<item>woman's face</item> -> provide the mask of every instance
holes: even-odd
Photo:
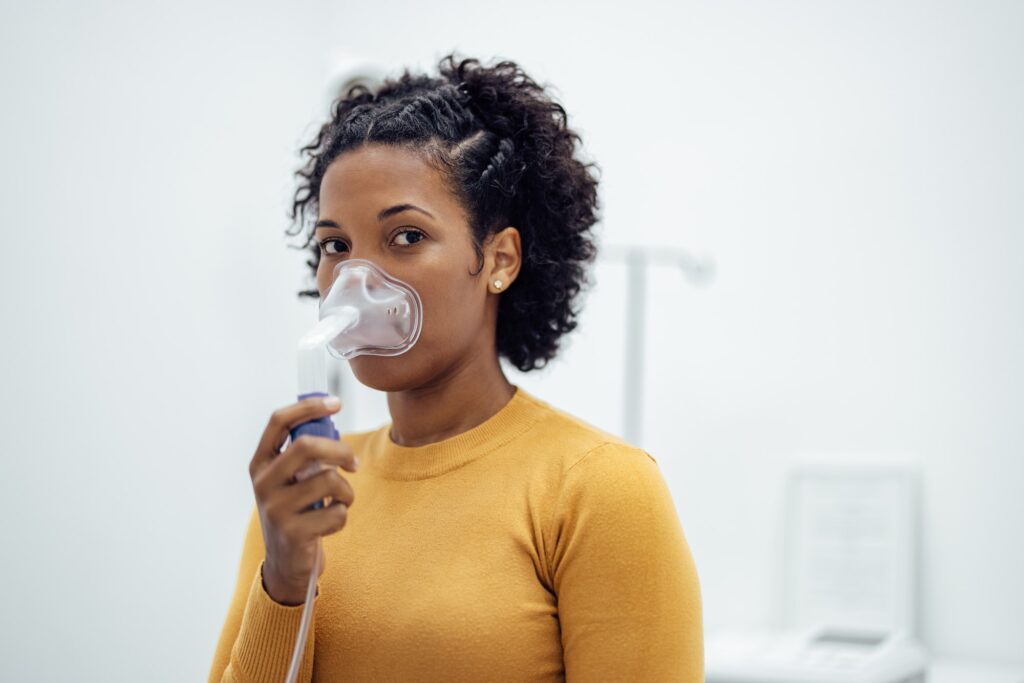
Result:
[[[417,290],[423,305],[423,326],[417,343],[406,353],[392,357],[361,355],[348,361],[359,382],[381,391],[398,391],[426,386],[482,353],[494,353],[495,317],[495,303],[488,304],[487,279],[477,274],[478,264],[466,215],[458,201],[444,186],[438,173],[413,153],[392,146],[370,145],[344,153],[330,164],[323,178],[319,196],[319,214],[314,237],[320,247],[320,262],[315,279],[322,298],[332,283],[334,267],[350,258],[365,258]]]

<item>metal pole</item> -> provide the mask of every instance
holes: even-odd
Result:
[[[625,358],[624,367],[624,438],[631,444],[642,447],[640,443],[642,430],[643,408],[645,339],[646,261],[644,252],[640,250],[630,250],[627,259],[627,297]]]

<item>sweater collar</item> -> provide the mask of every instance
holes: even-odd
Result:
[[[370,463],[369,472],[387,479],[412,480],[431,478],[452,471],[502,446],[524,432],[537,422],[543,414],[545,404],[516,385],[514,395],[499,411],[480,424],[466,431],[440,441],[413,447],[396,444],[390,437],[391,421],[372,432],[366,445],[366,454]]]

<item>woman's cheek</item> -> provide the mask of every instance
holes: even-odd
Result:
[[[448,343],[450,339],[449,321],[447,319],[447,312],[443,306],[434,306],[432,300],[426,298],[423,302],[423,320],[420,339],[424,346],[439,348]]]

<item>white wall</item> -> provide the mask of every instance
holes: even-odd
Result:
[[[305,266],[283,233],[297,151],[323,113],[324,87],[340,54],[427,69],[451,47],[484,59],[508,56],[553,86],[602,169],[603,241],[674,245],[714,255],[718,272],[709,287],[695,288],[673,271],[650,276],[645,445],[662,463],[701,573],[707,629],[779,624],[781,485],[786,468],[803,457],[833,460],[860,452],[921,464],[924,488],[922,634],[934,653],[1024,663],[1024,505],[1022,320],[1024,280],[1015,266],[1024,248],[1022,93],[1024,8],[1017,3],[684,3],[669,10],[654,2],[595,8],[591,3],[517,3],[496,27],[493,5],[431,4],[431,13],[324,2],[255,7],[250,3],[5,4],[0,11],[0,160],[2,424],[7,446],[0,473],[2,584],[7,590],[0,623],[0,680],[201,680],[205,676],[227,605],[252,495],[246,464],[271,409],[294,400],[294,343],[315,313],[296,297]],[[621,429],[622,269],[602,264],[581,327],[562,360],[543,373],[513,380],[612,432]],[[353,407],[354,426],[374,426],[382,415],[379,395]]]

